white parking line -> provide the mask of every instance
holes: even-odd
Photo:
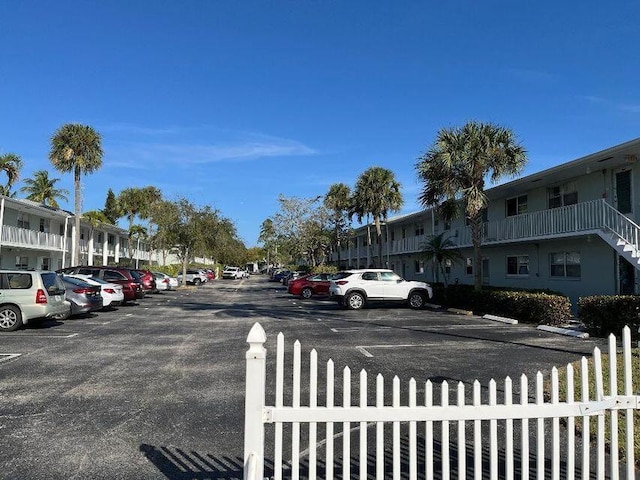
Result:
[[[32,334],[18,334],[4,333],[3,332],[2,337],[12,336],[16,337],[29,338],[33,337],[50,338],[71,338],[75,337],[79,335],[79,333],[75,333],[67,335],[54,335]]]
[[[11,359],[16,358],[22,355],[23,354],[0,354],[0,362],[11,360]]]
[[[435,345],[442,346],[444,342],[429,342],[431,343],[415,344],[397,344],[375,345],[371,345],[355,346],[356,350],[363,354],[364,356],[372,358],[373,354],[368,351],[371,349],[379,349],[402,348],[424,348],[431,347]]]

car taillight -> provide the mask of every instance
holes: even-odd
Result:
[[[79,294],[88,294],[93,293],[93,290],[92,290],[88,288],[77,288],[79,289],[74,289],[73,292]]]
[[[336,281],[334,282],[338,285],[344,285],[348,283],[348,281],[342,280],[338,281]]]
[[[110,294],[115,294],[115,290],[110,288],[105,288],[104,291]]]
[[[163,278],[162,283],[164,283],[168,284],[169,282],[169,280],[168,279],[164,279]]]
[[[43,289],[38,289],[36,293],[36,303],[39,304],[46,304],[47,302],[47,298],[46,294]]]

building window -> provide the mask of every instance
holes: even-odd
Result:
[[[465,266],[465,270],[467,275],[473,275],[473,258],[467,257],[466,259]]]
[[[403,225],[402,230],[402,239],[405,239],[406,237],[406,229]]]
[[[552,277],[573,278],[581,278],[581,269],[580,252],[561,252],[559,253],[550,253],[550,274]]]
[[[115,239],[114,235],[110,234],[108,236],[108,245],[113,246],[115,243]]]
[[[452,265],[452,260],[450,259],[445,259],[445,272],[446,274],[450,274],[451,273]]]
[[[512,216],[519,215],[527,213],[528,195],[522,195],[517,197],[511,198],[506,200],[506,217]]]
[[[568,183],[554,187],[548,188],[548,208],[550,209],[564,206],[573,205],[578,203],[578,199],[577,186],[575,182],[568,182]]]
[[[17,227],[19,228],[30,229],[29,214],[19,213],[17,217]]]
[[[16,256],[16,261],[15,268],[18,269],[26,269],[29,267],[28,262],[28,257],[24,256]]]
[[[104,236],[103,233],[98,233],[97,240],[97,242],[101,244],[101,242],[102,244],[104,240]]]
[[[49,233],[50,231],[50,220],[48,219],[42,219],[41,217],[39,228],[40,232]]]
[[[416,274],[423,274],[424,272],[424,261],[415,260],[414,265],[414,269]]]
[[[416,224],[415,231],[415,236],[420,236],[424,235],[424,225],[422,224]]]
[[[64,230],[65,228],[63,224],[60,224],[59,227],[59,234],[60,236],[64,236]]]
[[[392,229],[390,233],[391,235],[391,241],[394,241],[395,239],[395,230]]]
[[[448,221],[448,220],[444,222],[444,230],[451,230],[451,221]]]
[[[51,260],[50,258],[46,258],[46,257],[42,259],[41,270],[50,270]]]
[[[529,255],[521,255],[519,256],[507,256],[507,275],[514,276],[529,276]]]

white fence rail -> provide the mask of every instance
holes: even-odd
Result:
[[[308,362],[308,399],[302,399],[302,359],[300,342],[294,342],[291,370],[293,382],[285,388],[285,348],[283,334],[277,336],[275,392],[274,406],[265,405],[266,336],[262,326],[255,324],[248,336],[245,429],[244,480],[256,480],[265,478],[265,438],[273,438],[273,462],[267,464],[273,479],[325,478],[426,479],[551,479],[635,479],[634,414],[640,407],[640,399],[632,383],[632,354],[629,328],[624,328],[621,353],[623,388],[619,391],[617,361],[610,361],[608,367],[609,383],[605,385],[601,352],[596,348],[591,373],[586,358],[581,361],[578,393],[574,388],[574,368],[569,364],[566,369],[566,394],[560,399],[560,376],[556,367],[551,372],[549,396],[545,395],[545,379],[538,371],[530,399],[528,376],[522,375],[519,380],[519,395],[514,399],[512,380],[507,377],[503,383],[503,402],[498,404],[498,385],[493,379],[488,383],[488,398],[483,402],[481,384],[476,380],[471,391],[460,381],[452,391],[447,381],[441,383],[439,393],[432,382],[426,381],[419,399],[417,382],[412,378],[408,384],[408,400],[402,405],[400,380],[396,376],[392,381],[391,401],[387,403],[384,378],[378,374],[370,391],[367,371],[359,372],[359,400],[352,402],[352,375],[348,366],[342,371],[341,402],[336,396],[334,364],[330,359],[325,368],[325,383],[318,383],[318,357],[315,349],[310,352]],[[616,359],[619,353],[614,335],[609,338],[609,358]],[[265,424],[273,424],[273,430],[265,437]],[[319,391],[323,388],[325,400],[318,405]],[[590,378],[595,380],[595,391],[590,390]],[[456,398],[456,404],[450,404],[450,395]],[[618,438],[621,419],[623,436]],[[376,427],[372,436],[368,427]]]
[[[2,245],[23,246],[39,247],[48,249],[63,250],[64,242],[64,237],[60,235],[7,225],[2,225]]]

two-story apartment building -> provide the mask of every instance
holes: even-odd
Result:
[[[0,268],[26,268],[55,270],[72,265],[75,230],[73,213],[41,205],[36,202],[0,196]],[[136,242],[129,247],[128,232],[116,226],[110,225],[102,225],[95,227],[82,220],[79,234],[80,238],[79,263],[89,265],[101,265],[127,263],[137,260],[146,261],[151,257],[145,244]]]
[[[575,302],[581,296],[599,294],[638,294],[640,275],[640,195],[640,138],[485,190],[490,203],[484,216],[482,279],[486,285],[527,288],[547,288],[567,294]],[[425,242],[431,235],[446,232],[457,245],[465,260],[460,264],[446,265],[450,283],[473,284],[473,253],[470,228],[462,217],[446,224],[431,209],[388,219],[383,228],[383,264],[407,278],[434,281],[434,268],[424,261],[421,251]],[[356,230],[353,240],[340,252],[340,267],[364,267],[378,263],[374,226],[365,226]],[[368,228],[372,230],[373,245],[367,245]]]

